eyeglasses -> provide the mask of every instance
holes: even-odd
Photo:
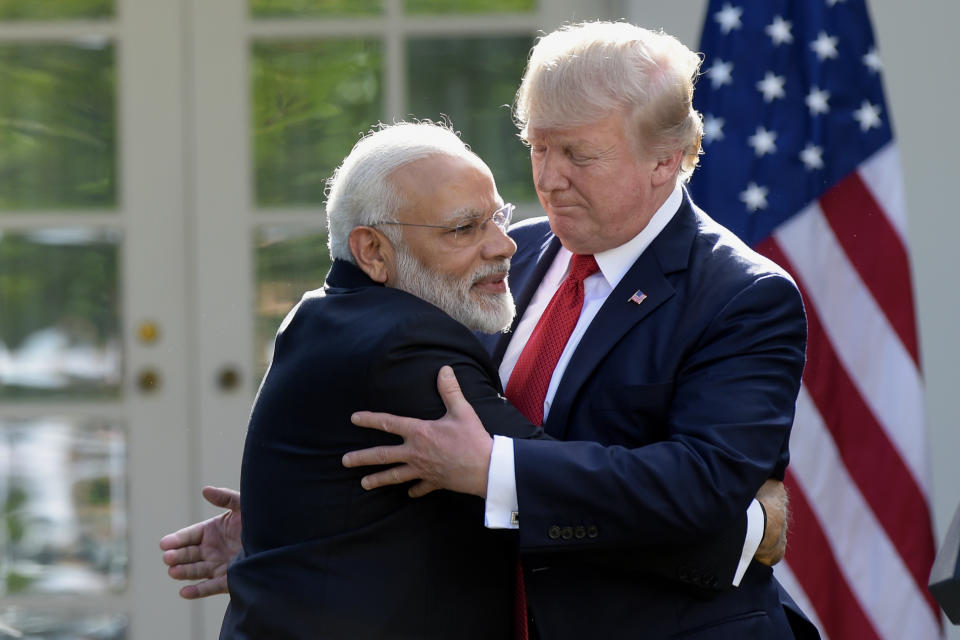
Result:
[[[485,232],[487,223],[492,222],[505,233],[510,225],[515,206],[509,202],[485,217],[474,216],[465,218],[452,226],[388,221],[378,222],[369,226],[389,225],[431,228],[446,230],[447,234],[457,246],[468,246],[478,242]]]

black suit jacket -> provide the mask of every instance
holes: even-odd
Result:
[[[491,431],[522,438],[538,432],[501,397],[497,375],[481,345],[467,329],[427,302],[401,291],[377,285],[351,264],[336,261],[322,290],[309,292],[285,320],[277,336],[274,356],[253,408],[244,450],[242,471],[243,555],[228,570],[231,600],[221,631],[221,638],[477,639],[506,638],[511,634],[516,542],[511,532],[485,530],[481,498],[441,491],[416,500],[405,495],[409,485],[365,491],[359,481],[370,469],[345,469],[340,458],[347,451],[400,441],[392,435],[353,426],[348,417],[356,410],[372,410],[425,418],[440,418],[445,411],[435,385],[440,366],[452,364],[466,395]]]
[[[520,514],[519,545],[524,558],[528,599],[542,638],[790,638],[790,626],[770,569],[753,562],[740,588],[712,593],[684,588],[683,584],[709,587],[727,584],[731,576],[677,563],[675,584],[638,571],[630,560],[645,549],[668,548],[714,537],[725,524],[741,516],[760,485],[768,477],[782,477],[788,458],[787,445],[804,362],[805,319],[799,291],[785,271],[751,250],[685,199],[677,213],[630,269],[595,317],[564,372],[544,428],[548,434],[570,442],[515,441],[515,465]],[[511,232],[519,247],[511,267],[510,282],[518,298],[518,318],[522,314],[560,246],[542,219],[517,225]],[[485,339],[497,362],[501,359],[510,335]],[[646,295],[639,304],[630,300],[636,294]]]

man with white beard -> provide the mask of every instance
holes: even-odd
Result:
[[[450,130],[433,124],[403,124],[382,128],[360,140],[330,181],[327,208],[333,265],[322,289],[306,293],[278,330],[273,360],[259,391],[250,419],[242,465],[243,552],[229,570],[231,602],[221,629],[221,638],[503,638],[509,636],[513,617],[514,548],[511,534],[484,529],[482,500],[446,491],[422,500],[411,500],[404,485],[367,493],[359,486],[362,473],[342,467],[341,456],[351,449],[400,441],[391,435],[358,429],[349,422],[353,411],[370,408],[435,418],[445,412],[435,386],[440,367],[452,364],[465,389],[500,432],[523,438],[541,433],[502,399],[496,372],[471,330],[498,333],[511,323],[515,307],[505,279],[516,245],[505,233],[514,207],[501,200],[488,167]]]

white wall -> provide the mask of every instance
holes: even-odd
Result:
[[[901,0],[868,0],[879,51],[884,65],[887,96],[903,164],[910,225],[909,235],[921,335],[922,357],[927,387],[927,421],[931,456],[932,498],[938,545],[960,501],[960,409],[953,386],[960,355],[960,342],[955,334],[960,326],[960,306],[956,291],[960,270],[952,240],[960,236],[960,217],[952,210],[950,190],[957,180],[952,152],[960,146],[960,132],[953,114],[960,94],[956,79],[956,26],[960,21],[960,3],[953,0],[927,0],[909,3]],[[696,50],[707,4],[706,0],[686,0],[682,2],[622,0],[622,16],[643,27],[661,27]],[[949,638],[960,638],[960,627],[950,627]]]

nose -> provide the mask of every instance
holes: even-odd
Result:
[[[507,235],[506,231],[490,221],[486,226],[485,235],[483,242],[483,257],[488,260],[510,258],[516,252],[517,246],[511,237]]]
[[[563,171],[563,159],[556,154],[549,151],[545,151],[540,158],[533,159],[532,167],[534,175],[534,181],[536,190],[541,193],[566,189],[569,185],[567,180]]]

